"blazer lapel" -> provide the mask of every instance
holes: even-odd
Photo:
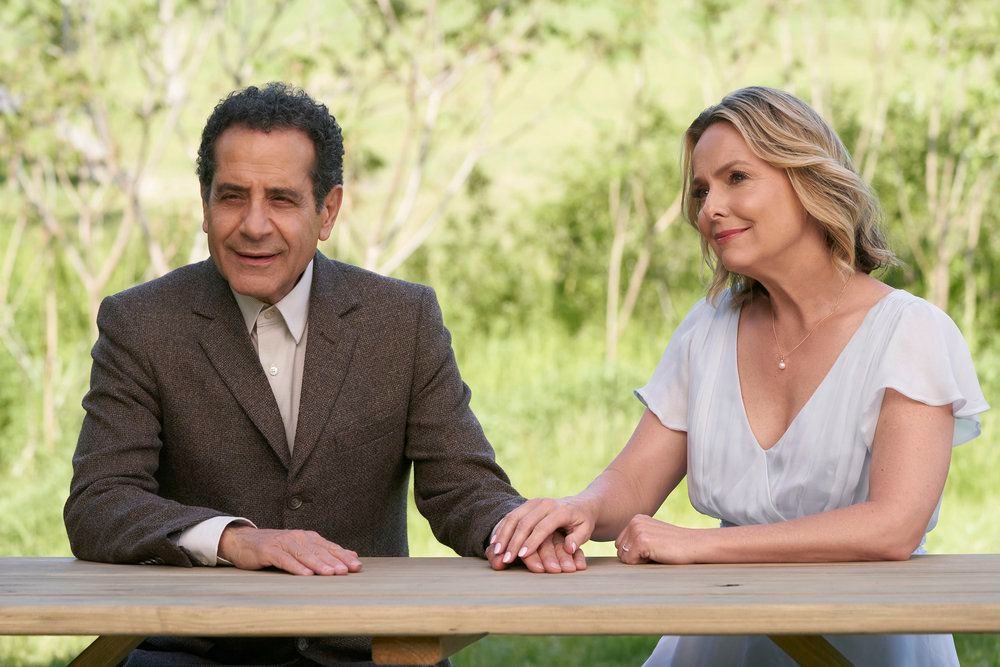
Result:
[[[216,270],[211,260],[207,260],[208,288],[202,301],[194,305],[193,311],[211,320],[200,332],[199,342],[213,366],[247,415],[266,440],[278,458],[287,469],[290,463],[290,456],[280,412],[251,340],[238,306],[227,283]]]
[[[290,477],[295,475],[314,449],[330,416],[347,374],[358,334],[344,317],[359,304],[345,274],[335,263],[318,252],[315,257],[313,279],[309,304],[308,331],[295,443],[291,458]]]

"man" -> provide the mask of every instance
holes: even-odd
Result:
[[[523,501],[509,484],[469,406],[469,390],[461,380],[433,291],[324,258],[316,246],[330,235],[343,199],[341,129],[325,107],[282,83],[233,93],[216,107],[204,129],[197,163],[210,259],[105,299],[100,309],[92,375],[64,518],[74,554],[88,560],[182,566],[228,564],[247,569],[274,567],[296,574],[334,575],[361,571],[363,556],[406,556],[406,491],[412,463],[417,505],[439,539],[462,555],[483,555],[496,522]],[[367,638],[205,639],[153,638],[132,655],[130,663],[179,664],[313,662],[328,664],[371,659]],[[573,570],[583,566],[582,554],[571,555],[551,542],[541,556],[524,562],[533,571]],[[513,558],[490,552],[491,564],[499,570]]]

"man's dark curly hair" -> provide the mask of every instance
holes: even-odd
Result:
[[[240,126],[257,131],[269,132],[274,129],[298,129],[307,134],[313,142],[315,154],[311,177],[316,208],[320,211],[324,199],[334,186],[343,184],[343,158],[344,152],[341,128],[326,106],[313,100],[302,90],[281,82],[271,82],[262,89],[253,86],[231,93],[217,105],[208,119],[202,134],[197,160],[197,171],[203,200],[208,201],[216,168],[215,143],[225,130],[233,126]]]

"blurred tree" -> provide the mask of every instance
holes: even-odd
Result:
[[[289,56],[310,80],[309,88],[321,97],[336,99],[348,131],[346,141],[348,156],[345,211],[352,211],[355,222],[334,234],[340,256],[354,257],[361,265],[385,274],[395,273],[431,236],[454,209],[482,158],[497,147],[506,147],[549,113],[558,100],[573,92],[591,70],[596,53],[586,47],[586,36],[576,41],[581,57],[574,74],[535,104],[531,116],[513,128],[498,132],[495,121],[497,111],[516,103],[523,69],[515,66],[533,59],[543,48],[575,39],[560,28],[555,10],[566,4],[562,1],[499,0],[418,2],[380,0],[373,2],[350,0],[346,4],[357,27],[355,40],[322,41],[315,53]],[[379,144],[378,137],[393,136],[391,145]]]
[[[1000,29],[1000,16],[985,3],[953,1],[943,13],[938,2],[921,5],[931,29],[931,40],[913,45],[915,53],[927,57],[930,63],[931,91],[927,94],[904,92],[897,94],[888,109],[880,174],[875,178],[890,216],[899,224],[907,258],[915,265],[927,299],[948,311],[955,297],[954,285],[960,285],[964,332],[973,341],[976,336],[975,325],[983,283],[976,278],[981,268],[988,271],[996,259],[981,242],[984,224],[995,229],[1000,221],[994,204],[1000,170],[996,157],[1000,146],[1000,63],[996,35]]]
[[[614,361],[619,341],[637,312],[661,313],[669,321],[674,321],[672,291],[696,289],[701,261],[696,234],[686,225],[679,225],[679,137],[681,132],[659,105],[641,103],[624,128],[607,129],[597,147],[585,155],[571,154],[564,161],[573,166],[565,172],[563,183],[550,201],[540,203],[534,216],[538,225],[548,230],[545,241],[554,269],[553,313],[571,331],[578,331],[586,325],[600,323],[604,331],[606,360]],[[597,306],[604,303],[603,313]]]
[[[63,402],[58,345],[61,331],[75,340],[95,338],[98,304],[126,256],[138,228],[149,268],[128,280],[165,274],[175,261],[178,248],[164,245],[165,231],[149,217],[145,189],[151,174],[157,171],[170,143],[177,140],[195,74],[200,70],[210,44],[223,27],[219,5],[197,0],[167,0],[114,4],[85,1],[40,4],[15,0],[2,7],[2,25],[17,25],[17,30],[4,30],[8,39],[0,49],[0,142],[5,146],[4,171],[10,191],[9,209],[18,211],[0,270],[0,339],[31,380],[42,388],[41,428],[46,450],[52,451],[57,435],[57,405]],[[32,263],[44,294],[38,301],[17,299],[17,281],[33,277],[13,274],[20,256],[38,253]],[[68,321],[84,323],[86,334],[66,326],[61,311],[68,311]],[[31,461],[36,447],[31,439],[22,450],[22,460]],[[38,310],[35,316],[16,317],[21,307]],[[247,48],[240,57],[252,58],[254,49]],[[60,276],[72,278],[72,287],[60,282]],[[37,321],[42,321],[42,336],[35,333]]]

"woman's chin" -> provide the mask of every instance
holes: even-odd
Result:
[[[744,275],[748,275],[748,271],[752,271],[752,263],[745,261],[734,253],[729,253],[727,257],[726,253],[719,257],[720,264],[729,272]]]

